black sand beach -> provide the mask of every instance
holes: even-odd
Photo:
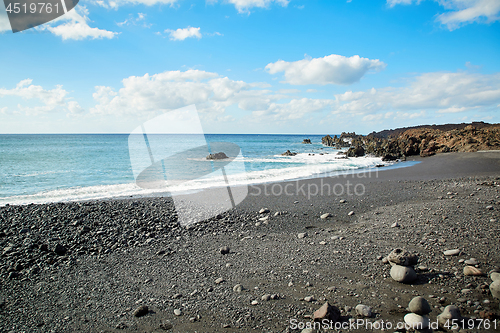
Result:
[[[403,321],[409,301],[416,296],[424,296],[431,306],[430,319],[433,323],[446,305],[455,304],[464,318],[490,319],[491,329],[478,328],[479,319],[462,332],[492,332],[500,330],[499,301],[492,296],[488,287],[491,282],[488,272],[500,268],[500,152],[488,152],[443,154],[414,160],[422,162],[411,167],[386,170],[380,168],[370,173],[250,186],[248,197],[233,210],[187,228],[178,226],[171,198],[151,198],[56,204],[0,207],[0,332],[301,332],[298,323],[311,322],[313,313],[327,301],[341,310],[341,322],[361,319],[353,308],[360,303],[371,307],[373,313],[366,322],[392,322],[393,328],[385,331],[395,332],[396,323]],[[418,255],[417,280],[406,284],[394,281],[390,275],[391,265],[383,263],[383,258],[396,248],[403,248]],[[483,276],[465,276],[463,259],[477,259],[475,266],[483,272]],[[133,314],[142,304],[149,307],[141,317]],[[360,326],[339,331],[377,331]],[[460,250],[457,256],[444,256],[443,251],[452,249]],[[220,249],[227,246],[231,250],[223,255]],[[259,213],[265,207],[269,212]]]

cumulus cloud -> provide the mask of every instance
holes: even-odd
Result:
[[[18,83],[15,88],[11,89],[0,88],[0,98],[9,96],[14,97],[19,97],[24,100],[32,100],[37,101],[43,105],[29,106],[25,106],[18,104],[18,110],[27,114],[36,114],[59,110],[67,111],[70,113],[80,113],[84,111],[77,102],[69,100],[67,96],[68,92],[59,85],[54,89],[48,90],[45,89],[41,86],[33,85],[31,79],[25,79]]]
[[[290,1],[291,0],[224,0],[223,3],[228,3],[234,5],[239,13],[245,13],[249,14],[251,9],[256,8],[268,8],[272,3],[277,4],[283,7],[287,7]],[[219,0],[207,0],[207,3],[217,3]]]
[[[49,31],[57,36],[59,36],[64,40],[82,40],[87,38],[94,39],[100,39],[105,38],[110,39],[115,37],[117,33],[89,26],[90,19],[88,17],[89,13],[85,6],[77,6],[66,14],[54,20],[34,29]]]
[[[285,82],[294,85],[302,85],[315,84],[324,85],[328,84],[347,85],[357,82],[369,71],[382,71],[387,65],[378,59],[374,60],[360,57],[357,55],[349,57],[333,54],[322,58],[305,59],[293,62],[288,62],[281,60],[267,65],[266,70],[271,74],[275,74],[280,72],[284,72]]]
[[[336,103],[334,112],[338,114],[348,114],[362,116],[371,116],[365,119],[383,118],[382,114],[390,112],[393,117],[403,117],[410,118],[425,115],[428,110],[438,113],[452,113],[463,112],[474,109],[487,109],[494,108],[500,101],[500,73],[485,75],[461,72],[455,73],[437,72],[423,74],[412,79],[408,86],[396,88],[391,87],[355,92],[349,91],[342,94],[335,95]]]
[[[436,17],[436,21],[446,26],[450,30],[456,29],[463,25],[475,22],[482,23],[489,23],[500,20],[500,1],[496,0],[433,0],[437,2],[447,10],[447,12],[440,14]],[[408,5],[414,3],[419,4],[422,0],[387,0],[388,7],[394,7],[395,5],[402,4]]]
[[[180,28],[176,30],[172,30],[168,29],[164,32],[169,33],[170,37],[170,40],[181,41],[182,41],[188,38],[194,38],[201,39],[202,37],[199,26],[198,28],[188,26],[187,28],[183,28],[183,29]]]

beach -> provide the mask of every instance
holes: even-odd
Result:
[[[179,227],[172,199],[167,197],[120,199],[0,207],[0,279],[0,332],[301,332],[316,311],[327,301],[340,310],[341,322],[363,319],[364,323],[389,322],[395,327],[408,312],[408,303],[416,296],[423,296],[431,306],[430,321],[434,321],[447,305],[456,305],[464,318],[489,319],[499,327],[499,300],[491,296],[489,271],[500,269],[500,151],[439,154],[435,156],[408,158],[408,162],[419,162],[412,166],[386,170],[382,167],[358,173],[248,186],[248,196],[233,209],[196,224]],[[391,265],[383,263],[385,257],[397,247],[418,255],[417,279],[409,283],[395,282],[390,275]],[[473,266],[485,274],[474,276],[464,275],[464,260],[477,260]],[[371,307],[372,315],[366,318],[356,314],[355,308],[359,303]],[[474,327],[465,327],[464,332],[491,332],[496,330]],[[340,331],[377,331],[362,325]],[[447,256],[443,251],[458,249],[457,255]]]

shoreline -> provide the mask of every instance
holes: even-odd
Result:
[[[500,152],[494,153],[455,153],[423,158],[422,162],[409,168],[377,171],[377,177],[327,177],[267,184],[268,188],[308,188],[345,185],[349,181],[365,188],[363,195],[305,195],[301,192],[290,195],[263,195],[266,184],[254,185],[261,190],[261,195],[249,195],[237,207],[199,223],[180,228],[172,198],[146,198],[0,207],[0,278],[4,287],[0,291],[0,331],[119,332],[301,332],[290,327],[290,321],[311,322],[310,316],[326,301],[340,309],[342,322],[360,319],[353,308],[360,303],[371,307],[374,314],[366,320],[401,322],[410,299],[419,295],[427,299],[432,309],[430,317],[433,322],[447,304],[457,305],[465,318],[499,318],[499,301],[489,293],[489,271],[500,268],[500,171]],[[390,265],[384,265],[381,259],[395,248],[403,248],[418,255],[417,280],[410,285],[393,281],[389,273]],[[464,276],[462,260],[476,258],[484,276]],[[147,305],[150,312],[140,317],[134,316],[134,311],[141,305]],[[460,249],[460,255],[453,257],[443,256],[443,250]],[[225,246],[230,248],[229,254],[222,254],[220,249]],[[492,330],[474,329],[474,333]],[[266,207],[269,213],[258,213]],[[319,218],[326,213],[331,215],[327,218]]]

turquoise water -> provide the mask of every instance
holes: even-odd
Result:
[[[91,199],[123,196],[148,195],[159,191],[142,189],[136,185],[131,163],[127,134],[91,135],[0,135],[0,205],[50,202]],[[230,135],[208,134],[204,136],[208,143],[219,142],[230,142],[240,146],[244,170],[227,168],[236,184],[248,184],[308,177],[327,172],[365,168],[381,163],[380,159],[372,157],[352,159],[338,159],[337,150],[321,145],[322,135]],[[188,184],[181,184],[166,190],[171,192],[182,191],[221,185],[219,178],[209,176]],[[287,149],[300,154],[292,157],[281,156]],[[301,144],[304,138],[309,138],[314,144]],[[156,139],[161,142],[161,136]]]

